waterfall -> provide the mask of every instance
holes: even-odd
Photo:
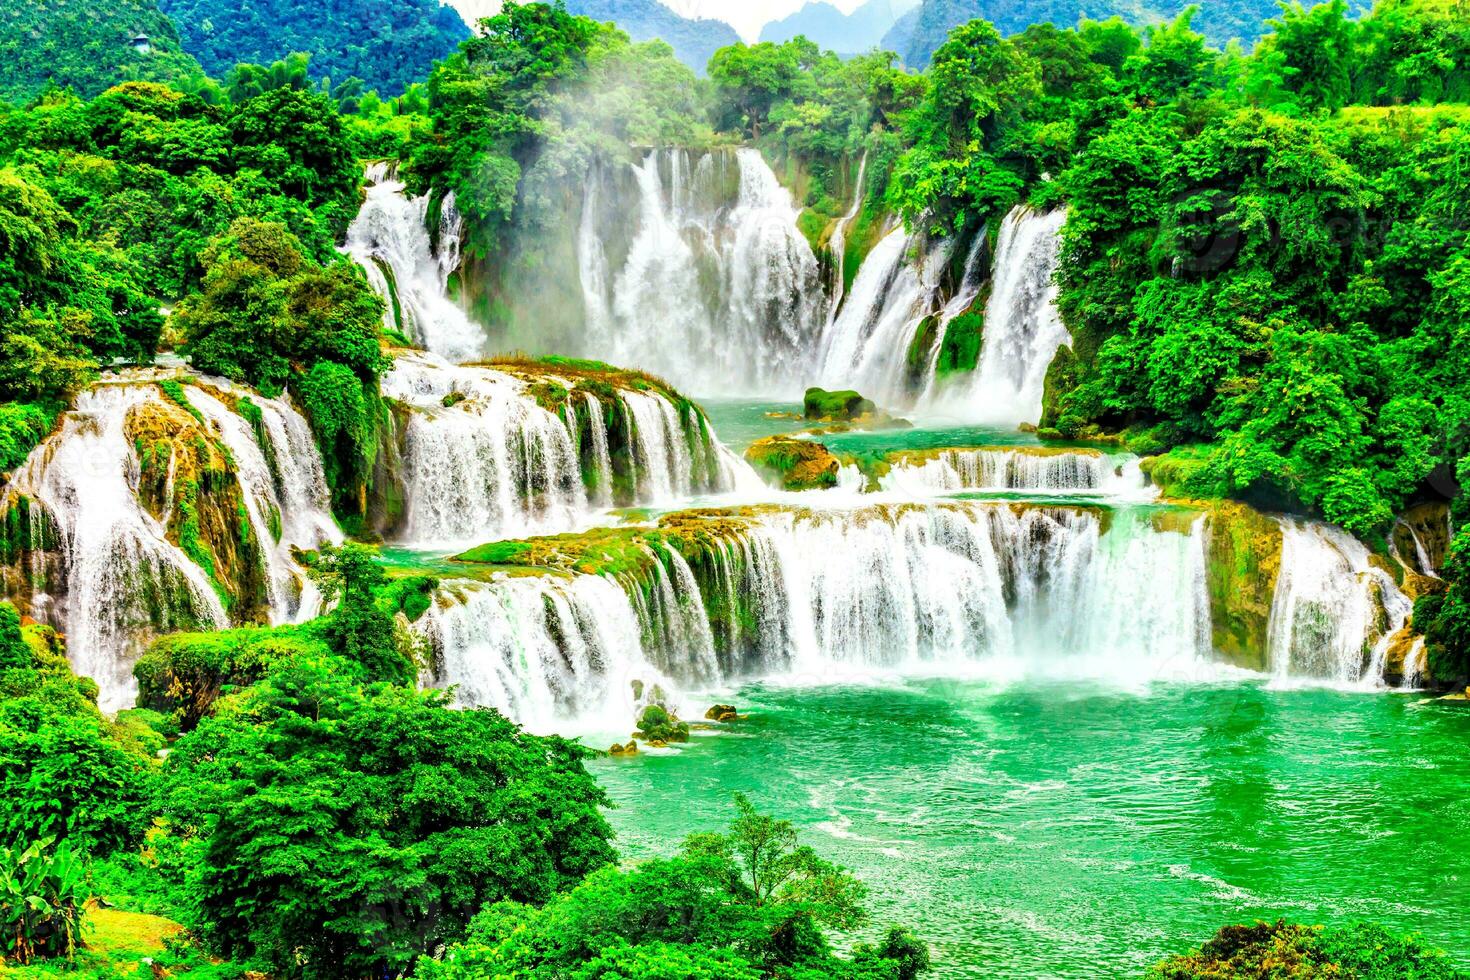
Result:
[[[348,230],[344,249],[362,268],[386,303],[385,327],[402,331],[414,342],[452,361],[468,360],[484,352],[486,335],[446,294],[448,277],[459,266],[463,223],[451,194],[442,201],[438,252],[435,256],[426,224],[432,194],[410,199],[405,195],[403,183],[391,178],[382,167],[370,171],[364,204]]]
[[[80,393],[55,434],[33,452],[13,476],[5,496],[22,492],[44,508],[59,532],[63,580],[47,583],[48,592],[32,600],[32,615],[64,632],[75,671],[98,681],[101,707],[110,712],[131,705],[136,688],[131,666],[153,632],[224,627],[230,623],[222,602],[205,572],[166,537],[166,528],[140,504],[135,492],[140,465],[125,429],[130,409],[161,396],[154,386],[105,384]]]
[[[627,239],[629,216],[600,191],[601,175],[594,171],[585,194],[577,244],[581,286],[587,310],[588,353],[631,364],[677,379],[681,385],[709,392],[793,391],[802,385],[811,347],[820,329],[824,303],[817,260],[796,226],[797,209],[757,150],[695,154],[673,149],[652,151],[633,170],[638,198],[634,230],[622,265],[611,269],[604,242]]]
[[[1059,347],[1071,341],[1056,306],[1057,288],[1053,279],[1060,253],[1060,234],[1066,218],[1064,209],[1041,214],[1020,205],[1005,217],[998,237],[991,294],[986,307],[984,333],[979,362],[967,390],[957,396],[966,417],[1002,426],[1040,420],[1045,372]]]
[[[1154,530],[1146,515],[1118,516],[1106,530],[1096,513],[1084,510],[982,505],[903,506],[864,512],[811,512],[762,522],[758,535],[766,535],[782,569],[770,578],[776,602],[783,602],[790,646],[775,664],[747,664],[745,672],[763,673],[787,663],[793,671],[825,676],[876,669],[979,666],[1046,675],[1080,673],[1131,683],[1204,661],[1208,626],[1202,530],[1197,522],[1188,533]]]
[[[583,396],[588,415],[596,484],[592,492],[593,503],[606,507],[612,505],[612,489],[613,471],[604,415],[601,402],[596,396],[589,393]]]
[[[321,594],[292,555],[292,549],[313,549],[342,542],[342,535],[331,516],[324,476],[315,446],[303,447],[291,443],[289,432],[307,423],[292,409],[282,403],[253,396],[266,424],[272,458],[269,462],[251,424],[211,394],[193,385],[184,388],[189,403],[200,412],[231,453],[251,527],[263,555],[270,618],[273,623],[300,622],[320,614]],[[279,481],[273,473],[273,466],[286,466]],[[284,499],[278,488],[287,488]],[[285,437],[277,442],[276,431]],[[305,448],[303,457],[293,456]]]
[[[30,571],[40,590],[25,603],[31,615],[65,633],[74,669],[98,681],[101,705],[108,711],[129,706],[136,690],[131,666],[154,635],[181,630],[227,628],[233,621],[209,573],[169,539],[168,514],[160,521],[138,497],[143,468],[128,428],[134,411],[164,402],[155,371],[134,371],[80,393],[55,433],[34,450],[4,489],[4,507],[12,507],[22,495],[43,511],[58,534],[55,566]],[[320,613],[320,594],[291,554],[293,549],[314,549],[343,540],[333,517],[321,460],[307,422],[285,397],[269,399],[220,379],[204,378],[181,387],[189,406],[227,448],[251,535],[259,545],[268,618],[272,624],[301,621]],[[260,431],[227,401],[249,398],[259,413]],[[174,469],[169,469],[165,498],[172,504]],[[245,573],[243,569],[220,569],[220,574]]]
[[[702,493],[726,492],[759,483],[752,470],[713,437],[702,414],[690,405],[684,409],[661,390],[612,389],[616,412],[608,412],[598,397],[555,375],[555,365],[546,365],[539,385],[561,386],[568,394],[560,415],[538,404],[526,379],[488,367],[454,366],[433,355],[401,354],[382,382],[384,394],[411,408],[403,436],[406,502],[402,540],[431,550],[453,550],[499,538],[568,532],[589,521],[593,506],[644,504],[666,506]],[[615,450],[630,480],[631,496],[615,498]],[[583,447],[574,408],[584,407],[590,436]]]
[[[871,251],[857,275],[851,291],[823,339],[820,379],[824,386],[837,389],[854,388],[884,405],[906,405],[913,401],[903,378],[908,347],[922,320],[933,311],[943,270],[949,258],[950,241],[941,239],[927,246],[919,236],[908,236],[900,226],[889,232]]]
[[[825,387],[855,388],[884,405],[906,407],[925,405],[934,400],[934,375],[940,340],[950,323],[970,308],[982,288],[984,277],[980,260],[984,253],[984,235],[976,236],[969,248],[957,288],[946,297],[944,279],[956,242],[952,239],[929,240],[923,235],[907,235],[900,226],[889,232],[868,255],[840,309],[824,333],[820,377]],[[926,329],[930,344],[919,363],[910,362],[919,331]]]
[[[646,572],[619,579],[553,576],[449,587],[480,599],[441,601],[427,627],[443,665],[441,682],[458,684],[466,701],[508,707],[519,721],[626,709],[628,679],[655,672],[664,684],[702,691],[747,678],[806,677],[825,683],[847,682],[890,671],[990,672],[1006,676],[1092,677],[1132,686],[1162,677],[1194,676],[1208,660],[1209,621],[1202,518],[1183,528],[1157,528],[1148,510],[1121,511],[1105,522],[1100,511],[959,502],[814,511],[782,510],[741,517],[734,532],[719,518],[688,560],[671,547],[646,546]],[[572,594],[597,597],[593,607],[575,616],[557,611],[557,601],[577,605]],[[584,671],[585,649],[604,651],[602,665]]]
[[[1146,498],[1158,492],[1150,489],[1135,457],[1127,454],[1112,455],[1089,449],[1061,450],[998,447],[917,452],[898,456],[880,482],[883,489],[916,493],[953,492],[965,490],[1013,491],[1099,495],[1113,497]]]
[[[537,732],[567,731],[568,725],[616,730],[628,725],[634,715],[633,681],[651,685],[665,680],[643,657],[639,619],[627,594],[613,581],[594,576],[509,578],[490,583],[456,583],[442,592],[417,626],[430,642],[435,662],[429,681],[454,688],[460,705],[490,706]]]
[[[1383,654],[1390,635],[1404,624],[1412,606],[1387,573],[1371,565],[1367,548],[1344,532],[1326,525],[1282,519],[1283,540],[1281,562],[1270,614],[1268,661],[1273,676],[1280,681],[1311,680],[1353,685],[1378,683]]]
[[[498,538],[570,530],[588,508],[578,455],[566,423],[525,394],[526,384],[510,375],[485,369],[452,366],[430,355],[401,355],[382,382],[383,393],[412,407],[403,444],[406,489],[404,539],[420,547],[450,550]]]
[[[1429,674],[1428,653],[1425,638],[1420,636],[1414,639],[1410,649],[1405,655],[1402,678],[1400,686],[1402,690],[1415,690],[1425,681]]]

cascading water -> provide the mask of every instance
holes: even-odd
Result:
[[[797,207],[756,150],[695,154],[681,150],[653,150],[634,170],[638,196],[637,227],[620,268],[611,268],[603,241],[623,239],[628,217],[600,192],[595,171],[586,194],[578,239],[578,259],[588,324],[588,353],[655,371],[701,391],[741,393],[798,390],[823,319],[824,305],[817,260],[796,226]]]
[[[129,706],[136,687],[130,667],[152,633],[184,629],[224,628],[230,622],[222,602],[204,571],[167,538],[165,526],[141,505],[135,492],[139,476],[138,460],[125,429],[131,409],[161,395],[153,385],[98,385],[80,394],[56,434],[35,450],[12,478],[5,494],[24,493],[46,510],[60,535],[62,579],[32,601],[32,614],[64,631],[75,671],[98,681],[101,705],[107,711]]]
[[[322,596],[292,555],[293,549],[311,550],[341,543],[342,535],[331,515],[324,475],[315,444],[301,445],[299,438],[307,424],[288,404],[247,394],[260,410],[269,441],[270,458],[250,424],[211,394],[193,385],[184,388],[188,402],[204,416],[232,454],[253,535],[260,543],[265,565],[268,604],[272,623],[299,622],[320,614]],[[279,488],[287,488],[284,500]],[[279,478],[275,473],[285,467]]]
[[[997,244],[991,295],[986,307],[983,340],[978,365],[965,390],[945,396],[967,418],[1003,426],[1038,421],[1041,411],[1045,373],[1057,350],[1071,339],[1056,307],[1057,288],[1053,279],[1060,253],[1060,234],[1067,215],[1062,209],[1042,214],[1019,205],[1004,218]]]
[[[828,250],[832,257],[833,278],[830,290],[828,328],[834,323],[843,303],[846,287],[846,239],[847,231],[862,209],[868,156],[865,151],[861,159],[854,187],[853,199],[849,210],[836,222],[828,243]]]
[[[429,355],[401,355],[381,383],[384,394],[412,407],[403,440],[406,489],[404,539],[420,547],[452,549],[500,537],[570,530],[588,509],[578,455],[566,424],[525,394],[526,383],[509,375],[481,368],[456,367]]]
[[[701,556],[688,562],[671,548],[651,557],[647,577],[620,582],[588,576],[507,581],[493,586],[452,586],[452,590],[474,598],[443,596],[425,630],[435,640],[445,684],[458,684],[469,703],[491,703],[545,718],[574,716],[590,702],[593,715],[621,704],[627,719],[626,681],[653,673],[687,689],[710,689],[743,678],[797,675],[832,681],[894,670],[987,670],[1007,675],[1087,675],[1130,686],[1163,676],[1193,675],[1207,660],[1209,627],[1201,520],[1184,529],[1156,529],[1147,512],[1117,516],[1106,526],[1098,513],[1084,509],[954,503],[825,511],[779,511],[745,519],[744,529],[711,542]],[[575,629],[545,626],[548,593],[562,595],[572,588],[596,592],[596,613],[614,618],[616,630],[586,612]],[[618,652],[588,675],[583,648],[605,650],[615,632]],[[490,595],[498,605],[525,611],[504,615],[483,605]],[[522,678],[531,690],[516,689],[506,678]]]
[[[971,243],[957,289],[947,297],[943,282],[956,242],[952,239],[929,240],[924,235],[910,235],[898,226],[885,235],[867,257],[837,315],[831,321],[823,337],[820,377],[823,386],[856,389],[887,406],[910,407],[930,401],[938,342],[933,343],[917,371],[909,359],[919,330],[931,326],[934,338],[940,338],[949,324],[973,305],[983,285],[984,236],[977,236]]]
[[[1351,685],[1378,684],[1387,638],[1404,624],[1412,606],[1388,574],[1370,564],[1368,551],[1360,542],[1331,526],[1282,519],[1283,540],[1281,562],[1270,616],[1268,662],[1277,681],[1309,680]]]
[[[463,222],[450,195],[442,201],[437,256],[432,246],[425,220],[432,200],[430,193],[413,199],[406,197],[403,183],[392,178],[384,166],[369,171],[365,203],[348,230],[344,251],[363,267],[368,278],[386,303],[385,326],[402,330],[411,340],[452,361],[465,361],[484,352],[486,335],[446,294],[447,278],[459,266]]]
[[[575,421],[544,409],[530,394],[528,381],[490,368],[451,365],[429,354],[402,354],[382,383],[384,394],[412,408],[402,441],[407,499],[402,539],[425,549],[456,549],[503,537],[566,532],[588,522],[593,507],[613,504],[614,469],[608,427],[620,425],[594,396],[567,395],[570,403],[584,405],[590,429],[586,471]],[[624,451],[633,497],[620,503],[667,505],[700,493],[719,493],[759,483],[752,471],[714,438],[702,416],[691,407],[686,413],[661,391],[614,390],[621,423],[616,434]],[[551,373],[546,384],[560,384]]]
[[[56,568],[37,576],[42,586],[27,602],[31,615],[64,631],[75,670],[98,681],[102,708],[110,711],[130,705],[135,686],[131,666],[152,637],[177,630],[226,628],[232,622],[211,575],[169,538],[168,513],[156,518],[139,499],[141,464],[128,427],[134,413],[165,401],[151,374],[140,372],[135,378],[100,384],[80,394],[57,431],[30,455],[5,488],[6,507],[24,497],[43,512],[58,535]],[[267,613],[272,623],[299,621],[320,612],[320,596],[291,554],[293,548],[313,549],[343,540],[331,513],[322,464],[306,421],[284,398],[267,399],[218,379],[202,379],[213,391],[251,399],[259,413],[262,433],[213,393],[189,383],[181,387],[190,406],[228,449],[252,536],[259,543]],[[171,498],[174,468],[167,475]]]
[[[425,615],[418,628],[429,639],[435,660],[429,682],[454,687],[461,705],[494,707],[536,732],[566,731],[567,724],[615,729],[625,725],[634,712],[633,681],[647,685],[663,682],[662,676],[641,655],[640,621],[625,591],[611,580],[593,576],[510,578],[490,583],[454,583]]]
[[[1149,487],[1136,458],[1130,455],[1110,455],[1098,450],[1036,450],[1001,446],[997,448],[958,449],[916,454],[894,460],[881,482],[882,489],[915,493],[979,490],[1077,494],[1139,499],[1157,495],[1157,490]]]

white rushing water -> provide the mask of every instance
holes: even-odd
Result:
[[[848,211],[836,222],[828,242],[828,250],[832,257],[833,280],[829,290],[828,330],[835,321],[845,297],[846,281],[845,271],[846,253],[846,237],[848,229],[861,211],[863,204],[868,157],[865,151],[860,162],[854,187],[853,198]]]
[[[441,204],[438,250],[435,254],[425,222],[432,197],[407,198],[403,183],[392,178],[385,166],[369,169],[365,203],[349,228],[344,249],[362,268],[387,305],[385,326],[398,330],[395,307],[407,337],[430,351],[456,362],[482,354],[486,344],[485,331],[445,294],[448,278],[460,263],[463,222],[450,195]]]
[[[74,670],[98,681],[101,707],[108,711],[130,706],[136,687],[130,667],[154,632],[228,626],[228,616],[207,575],[179,548],[167,540],[165,527],[142,506],[134,492],[140,467],[125,427],[131,408],[162,396],[154,386],[100,385],[80,394],[55,435],[34,451],[6,489],[28,495],[50,514],[60,535],[63,581],[47,584],[48,592],[33,603],[33,615],[65,632]]]
[[[431,355],[400,355],[382,382],[383,394],[413,407],[404,435],[405,521],[402,537],[420,547],[450,550],[499,538],[571,530],[589,509],[577,451],[566,424],[525,393],[526,383],[509,375],[483,368],[457,367]],[[462,400],[446,408],[448,396]]]
[[[1130,500],[1148,499],[1157,496],[1157,488],[1151,488],[1140,468],[1138,458],[1127,454],[1108,454],[1098,450],[1033,450],[1011,447],[948,450],[896,460],[880,482],[883,490],[916,494],[970,490],[1021,491],[1043,494],[1076,494]]]
[[[1347,685],[1379,684],[1388,637],[1405,623],[1412,606],[1387,573],[1371,564],[1366,547],[1341,530],[1325,525],[1282,519],[1283,542],[1281,564],[1270,615],[1268,665],[1278,682],[1313,681]]]
[[[666,375],[682,386],[709,393],[793,392],[800,389],[809,351],[823,323],[824,305],[817,260],[796,226],[797,209],[757,150],[696,154],[682,150],[653,150],[634,170],[640,199],[636,215],[613,213],[592,179],[586,194],[578,240],[578,259],[588,324],[588,353]],[[624,234],[630,218],[637,223],[626,258],[619,268],[610,268],[603,240]]]
[[[1116,517],[1106,530],[1097,513],[1078,509],[949,504],[924,506],[771,513],[716,547],[693,569],[672,549],[663,555],[650,586],[609,590],[580,578],[512,581],[443,596],[426,630],[441,651],[441,683],[459,684],[467,702],[510,706],[515,717],[564,718],[612,709],[616,723],[627,723],[628,678],[665,677],[686,690],[708,690],[746,678],[807,678],[824,683],[855,682],[891,670],[989,672],[1003,676],[1087,676],[1131,687],[1164,677],[1196,676],[1208,661],[1209,620],[1205,588],[1202,521],[1186,531],[1154,530],[1145,513]],[[486,602],[516,610],[513,629]],[[579,613],[570,591],[591,603]],[[558,609],[552,629],[543,624],[552,607]]]
[[[633,681],[656,684],[664,679],[643,657],[639,619],[625,591],[613,581],[594,576],[510,578],[490,583],[455,583],[445,590],[417,626],[430,642],[436,659],[430,682],[456,685],[458,701],[465,706],[493,706],[532,730],[547,732],[589,727],[614,730],[626,726],[634,714]]]
[[[139,501],[140,460],[128,434],[129,416],[143,404],[162,401],[162,392],[152,383],[104,383],[80,394],[54,434],[32,453],[4,489],[6,504],[25,494],[49,515],[59,536],[56,572],[30,600],[30,614],[64,632],[75,670],[98,681],[102,708],[111,711],[131,705],[136,688],[130,669],[151,638],[174,630],[228,628],[232,620],[207,572],[169,539],[167,524],[152,515]],[[252,395],[265,429],[264,446],[246,420],[213,395],[187,384],[184,395],[230,452],[252,532],[260,546],[269,619],[273,624],[303,620],[320,612],[320,596],[291,554],[291,548],[311,549],[343,540],[331,514],[321,462],[305,420],[286,400]],[[205,379],[220,390],[240,393],[223,381]]]
[[[310,439],[306,421],[283,400],[266,399],[257,394],[247,396],[260,408],[268,442],[263,446],[249,423],[210,393],[192,385],[184,388],[186,398],[204,417],[231,454],[251,527],[264,561],[270,619],[274,623],[300,622],[320,614],[323,597],[293,556],[293,549],[312,550],[341,543],[343,537],[332,516],[324,474],[317,448]],[[228,382],[210,380],[224,387]]]
[[[1071,339],[1056,307],[1057,289],[1054,277],[1060,253],[1060,234],[1066,218],[1064,209],[1041,214],[1020,205],[1005,217],[997,243],[991,292],[986,308],[983,340],[978,364],[969,381],[945,397],[968,419],[1002,425],[1039,421],[1046,370],[1058,349]]]
[[[493,368],[452,365],[430,354],[401,354],[382,382],[384,394],[412,407],[403,440],[406,516],[401,538],[419,548],[453,550],[501,538],[568,532],[588,523],[595,507],[611,506],[613,475],[610,440],[614,436],[626,447],[634,498],[624,504],[669,505],[702,493],[718,493],[759,482],[749,467],[716,440],[701,415],[691,409],[684,415],[673,401],[656,391],[617,390],[622,426],[610,434],[608,427],[619,425],[594,396],[581,399],[593,421],[585,464],[595,476],[590,491],[584,476],[584,455],[574,425],[535,402],[524,380]]]

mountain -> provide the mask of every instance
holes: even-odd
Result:
[[[741,41],[735,29],[722,20],[685,17],[657,0],[565,0],[566,9],[571,13],[589,17],[600,22],[614,22],[635,41],[661,39],[670,44],[679,60],[702,75],[715,50]],[[467,24],[474,25],[481,19],[499,13],[502,0],[446,0],[457,10]]]
[[[89,98],[115,84],[130,79],[170,82],[203,75],[197,62],[183,52],[174,26],[152,0],[110,0],[102,4],[91,0],[0,0],[0,100],[19,103],[29,101],[51,84],[73,88],[79,95]]]
[[[882,47],[898,52],[906,64],[916,68],[927,66],[934,50],[944,43],[951,28],[976,18],[991,21],[1004,36],[1020,32],[1032,24],[1050,22],[1060,27],[1073,27],[1083,18],[1098,20],[1118,15],[1137,25],[1172,18],[1189,5],[1188,0],[1156,0],[1148,5],[1125,0],[1004,0],[924,0],[918,8],[901,18],[882,40]],[[1236,37],[1248,45],[1264,32],[1264,21],[1280,13],[1276,0],[1213,0],[1201,4],[1193,25],[1219,46]]]
[[[660,38],[672,46],[677,57],[696,72],[703,73],[716,49],[740,42],[740,37],[729,24],[718,20],[685,18],[655,0],[567,0],[566,7],[570,12],[590,17],[601,22],[614,22],[636,42]]]
[[[849,15],[827,2],[811,2],[786,18],[766,24],[759,39],[781,43],[800,35],[806,37],[825,49],[845,54],[861,53],[878,46],[900,17],[915,6],[916,0],[870,0]]]
[[[312,77],[327,77],[336,83],[355,76],[385,96],[399,94],[408,84],[426,77],[434,61],[448,56],[470,32],[455,10],[440,5],[439,0],[246,0],[161,0],[160,7],[177,24],[184,49],[195,56],[210,74],[220,78],[240,62],[269,63],[294,52],[310,52]]]

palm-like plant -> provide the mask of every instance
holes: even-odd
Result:
[[[79,941],[86,903],[90,899],[85,868],[80,858],[65,841],[53,848],[55,837],[47,837],[23,847],[0,848],[0,963],[9,958],[24,964],[36,957],[72,956]]]

